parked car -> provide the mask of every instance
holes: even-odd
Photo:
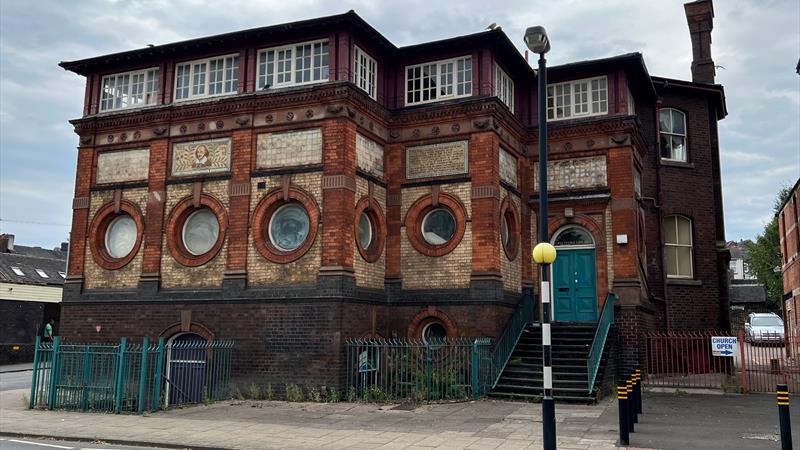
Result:
[[[781,318],[776,313],[751,313],[745,325],[745,341],[757,344],[765,344],[769,343],[784,344],[784,324]]]

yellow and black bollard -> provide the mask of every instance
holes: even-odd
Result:
[[[788,386],[785,384],[778,384],[776,389],[777,393],[777,402],[779,410],[780,429],[781,437],[781,446],[782,450],[792,450],[792,441],[789,402],[789,395]]]
[[[635,432],[635,408],[633,398],[633,386],[632,375],[628,375],[626,382],[626,386],[628,403],[628,429],[630,433]]]
[[[638,383],[635,371],[630,376],[632,386],[632,390],[630,398],[631,403],[630,406],[632,421],[634,424],[638,424]]]
[[[637,414],[643,414],[642,405],[642,379],[641,370],[637,367],[634,372],[636,379],[637,384],[636,397],[636,406]]]
[[[619,382],[617,391],[618,395],[618,405],[619,427],[619,446],[625,446],[629,445],[629,417],[628,408],[629,404],[628,399],[627,382]]]

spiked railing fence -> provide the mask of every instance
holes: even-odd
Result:
[[[347,396],[348,400],[385,401],[409,400],[416,401],[463,400],[477,398],[485,394],[492,381],[493,370],[491,356],[491,341],[487,338],[457,338],[436,340],[406,339],[348,339],[345,343],[347,358]]]
[[[181,341],[165,344],[162,338],[152,345],[146,337],[142,343],[129,343],[123,337],[118,344],[76,344],[63,342],[60,337],[55,337],[53,342],[36,341],[29,408],[65,409],[85,411],[124,412],[140,413],[159,410],[167,406],[213,401],[228,398],[229,392],[233,341]]]

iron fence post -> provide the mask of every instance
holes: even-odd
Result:
[[[50,387],[48,398],[48,409],[52,410],[56,405],[57,396],[56,395],[56,388],[58,384],[58,368],[60,345],[60,336],[55,336],[53,342],[53,355],[51,364]]]
[[[473,342],[471,351],[472,367],[472,381],[473,399],[478,399],[480,394],[479,379],[479,370],[478,345],[478,341],[476,338]]]
[[[159,337],[156,362],[155,373],[153,400],[151,407],[152,410],[156,410],[160,409],[161,387],[161,382],[164,359],[164,341],[163,337]]]
[[[117,373],[115,379],[115,390],[114,413],[121,413],[124,384],[124,372],[126,344],[126,337],[121,337],[120,344],[118,347],[118,356]]]
[[[427,401],[430,401],[431,397],[431,362],[430,345],[427,343],[425,343],[426,353],[426,389]]]
[[[90,346],[86,345],[84,348],[83,371],[83,374],[81,386],[81,409],[85,412],[88,408],[88,381],[91,376],[91,355]]]
[[[780,431],[781,437],[781,446],[782,450],[792,450],[792,439],[789,404],[789,393],[787,384],[778,384],[776,387],[777,399],[777,403],[779,410]]]
[[[29,401],[29,409],[33,409],[35,405],[35,401],[37,393],[38,385],[38,380],[40,349],[41,337],[37,335],[35,341],[34,357],[32,374],[31,391]]]
[[[149,341],[147,336],[144,336],[142,344],[142,349],[140,367],[139,386],[137,404],[138,413],[141,414],[144,412],[146,387],[147,373],[147,362]]]

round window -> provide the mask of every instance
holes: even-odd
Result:
[[[427,213],[423,219],[422,224],[422,234],[425,241],[432,245],[443,245],[452,239],[456,231],[456,220],[452,213],[448,209],[442,208],[437,208]]]
[[[310,221],[307,211],[299,204],[295,203],[289,203],[277,209],[270,219],[268,230],[271,243],[281,251],[289,252],[294,250],[301,246],[309,235]]]
[[[432,341],[440,341],[447,337],[447,331],[445,327],[442,323],[438,322],[431,322],[424,327],[422,333],[422,338],[425,343],[428,343]]]
[[[501,221],[501,238],[502,244],[505,248],[509,248],[511,245],[508,220],[507,215],[504,214]]]
[[[361,213],[359,221],[358,233],[358,237],[360,245],[364,250],[369,249],[373,239],[373,224],[371,219],[368,214],[365,209],[365,211]]]
[[[138,233],[137,226],[133,218],[130,215],[124,214],[115,218],[109,225],[106,231],[105,242],[105,247],[110,257],[118,259],[122,258],[130,254],[134,247],[137,240]]]
[[[192,213],[185,221],[182,234],[183,243],[187,251],[193,255],[197,256],[202,255],[210,251],[216,243],[219,235],[220,225],[216,216],[210,209],[204,208]]]

